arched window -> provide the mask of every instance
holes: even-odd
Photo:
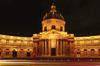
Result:
[[[87,53],[87,49],[84,49],[84,54],[86,57]]]
[[[84,49],[84,51],[87,51],[87,49]]]
[[[52,29],[56,29],[55,25],[52,25]]]
[[[91,49],[91,55],[94,55],[94,49]]]
[[[47,27],[45,25],[44,30],[45,31],[47,31]]]
[[[60,31],[63,31],[62,25],[60,28]]]
[[[91,49],[91,51],[94,51],[94,49]]]

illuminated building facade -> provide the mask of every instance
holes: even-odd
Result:
[[[85,57],[91,58],[95,58],[93,57],[97,58],[100,57],[100,48],[99,50],[100,42],[100,36],[96,36],[82,37],[75,37],[74,34],[69,34],[66,32],[65,31],[65,23],[67,22],[65,22],[63,17],[60,12],[59,14],[56,9],[56,6],[53,4],[51,7],[51,9],[49,13],[46,13],[44,17],[43,16],[43,21],[41,22],[42,24],[42,32],[41,32],[38,34],[33,34],[33,36],[31,37],[22,37],[12,36],[4,35],[0,35],[0,57],[3,58],[30,58],[34,57],[34,52],[38,53],[37,54],[37,57],[53,57],[51,56],[56,57],[71,57],[73,58],[74,56],[78,58],[87,58]],[[74,53],[74,52],[76,52],[75,56]]]

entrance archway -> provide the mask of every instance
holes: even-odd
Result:
[[[56,48],[51,48],[51,56],[56,56]]]
[[[27,52],[27,57],[30,57],[30,52]]]
[[[13,57],[17,57],[17,50],[13,50],[12,53],[13,51]]]

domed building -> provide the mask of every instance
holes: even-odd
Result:
[[[42,32],[41,32],[38,34],[33,34],[33,39],[34,51],[36,51],[38,53],[37,56],[50,57],[54,56],[57,57],[73,57],[74,45],[74,34],[69,34],[66,32],[65,31],[65,26],[66,22],[65,22],[63,17],[60,12],[59,14],[56,9],[56,6],[53,4],[51,7],[51,8],[50,12],[45,14],[44,18],[43,16],[43,21],[41,22],[42,24]]]
[[[33,36],[31,37],[24,37],[14,36],[4,35],[0,34],[0,58],[30,58],[34,57],[34,55],[39,59],[45,59],[43,58],[47,59],[54,58],[52,59],[72,58],[76,57],[77,58],[100,58],[100,35],[96,36],[79,37],[75,37],[74,34],[69,34],[66,32],[65,31],[65,26],[66,22],[64,21],[64,17],[60,14],[62,13],[58,13],[56,9],[56,5],[55,7],[54,3],[51,7],[51,8],[50,12],[46,13],[44,17],[43,16],[43,21],[41,22],[42,26],[42,32],[41,32],[38,34],[33,34]],[[33,53],[37,53],[35,54]]]

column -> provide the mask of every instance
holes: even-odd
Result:
[[[45,40],[45,55],[47,55],[47,40]]]
[[[65,55],[65,39],[63,42],[63,55]]]
[[[40,52],[42,56],[42,40],[41,40],[40,44],[41,42],[40,46],[41,44],[41,51]]]
[[[48,46],[49,50],[49,56],[51,56],[51,46],[50,42],[51,43],[49,38],[48,42],[49,48]]]
[[[42,57],[44,54],[44,41],[42,41]]]
[[[39,56],[41,53],[41,41],[39,41]]]
[[[58,55],[59,47],[58,49],[59,45],[58,47],[59,42],[58,44],[59,40],[57,38],[56,43],[57,41],[56,53],[57,57]]]
[[[62,40],[60,40],[60,55],[62,55]]]

